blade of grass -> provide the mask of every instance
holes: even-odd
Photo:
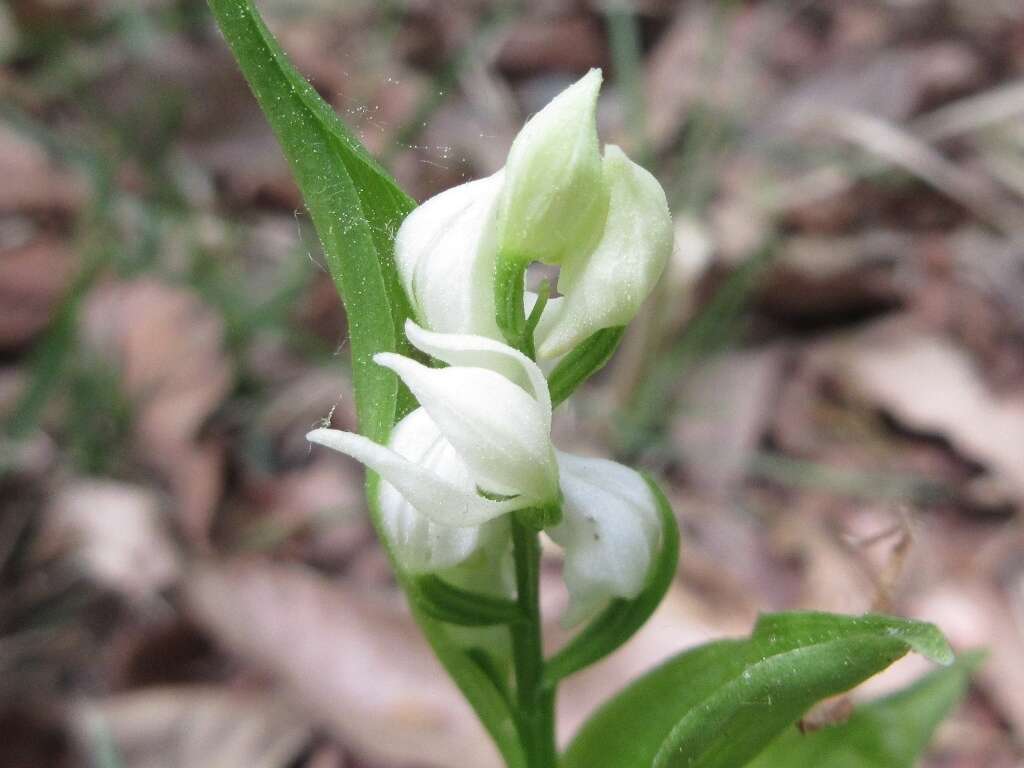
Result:
[[[642,165],[648,165],[651,160],[651,148],[647,136],[645,92],[642,67],[640,30],[636,14],[629,2],[611,3],[606,12],[613,69],[616,84],[622,94],[626,115],[626,121],[636,161]]]

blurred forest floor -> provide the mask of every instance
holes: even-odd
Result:
[[[600,132],[652,168],[668,190],[677,228],[677,252],[660,289],[609,366],[555,420],[561,447],[631,460],[665,478],[684,530],[679,580],[650,625],[617,655],[568,683],[560,696],[564,736],[625,679],[688,644],[748,630],[759,609],[883,610],[937,622],[959,650],[984,646],[991,652],[961,710],[940,729],[927,766],[1011,768],[1024,765],[1024,83],[1024,6],[1017,0],[805,0],[801,2],[486,2],[263,0],[259,4],[293,60],[418,200],[499,167],[522,120],[591,66],[606,68]],[[287,167],[201,1],[189,0],[13,0],[0,7],[0,721],[0,766],[286,768],[495,766],[494,752],[411,625],[365,517],[360,469],[334,453],[310,451],[302,435],[322,418],[353,428],[343,314]],[[902,686],[925,668],[910,658],[855,693],[858,699]],[[548,609],[565,600],[551,584]]]

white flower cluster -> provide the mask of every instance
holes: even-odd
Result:
[[[653,492],[638,473],[617,463],[560,453],[551,442],[552,403],[544,375],[536,362],[506,343],[495,320],[495,273],[500,260],[559,264],[558,296],[545,305],[533,339],[539,361],[558,359],[599,330],[628,324],[657,281],[672,250],[672,228],[665,196],[658,182],[613,145],[600,152],[594,118],[601,73],[594,69],[528,121],[512,145],[505,168],[490,177],[451,188],[424,203],[405,219],[396,239],[395,264],[417,320],[405,326],[411,344],[446,367],[430,367],[398,354],[380,353],[373,359],[398,375],[421,405],[396,425],[386,447],[357,434],[328,429],[310,431],[308,439],[356,458],[382,476],[378,500],[383,526],[399,561],[410,573],[434,573],[462,583],[471,567],[476,588],[499,592],[511,591],[509,514],[528,509],[560,510],[560,521],[545,531],[565,552],[564,576],[572,599],[565,623],[572,625],[597,611],[613,597],[634,598],[643,588],[662,532]],[[537,298],[527,293],[525,312]]]

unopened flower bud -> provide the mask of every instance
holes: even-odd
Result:
[[[596,102],[602,79],[600,70],[592,69],[587,75],[562,92],[526,123],[513,142],[505,168],[505,180],[498,207],[497,224],[498,258],[524,264],[530,261],[558,264],[574,253],[591,249],[601,235],[609,197],[602,181],[602,166],[596,126]]]

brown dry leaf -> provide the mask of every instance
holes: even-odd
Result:
[[[182,36],[161,35],[154,37],[146,47],[121,60],[112,59],[108,75],[95,95],[113,114],[132,113],[153,98],[153,82],[160,83],[161,93],[181,95],[181,132],[177,139],[184,171],[195,172],[194,163],[203,171],[214,176],[227,197],[249,204],[257,196],[280,203],[283,208],[301,208],[301,197],[288,171],[287,164],[273,135],[226,47],[198,45]],[[135,129],[136,141],[153,144],[161,140],[152,127],[158,123],[144,121]]]
[[[556,72],[584,72],[592,67],[600,67],[606,65],[606,49],[601,28],[593,16],[571,16],[548,18],[534,16],[520,18],[510,30],[497,60],[499,69],[514,76],[520,76],[540,73],[549,74]]]
[[[1021,254],[1019,243],[976,226],[968,226],[949,235],[945,242],[951,252],[956,280],[954,288],[961,291],[957,304],[961,302],[964,287],[976,290],[989,310],[998,313],[998,322],[992,322],[996,327],[991,333],[1024,333],[1024,308],[1019,299],[1024,293],[1024,272],[1020,270]],[[945,308],[946,322],[954,323],[962,312],[959,306]],[[1004,327],[1008,319],[1011,328]]]
[[[200,428],[229,390],[232,373],[223,349],[222,319],[191,292],[146,277],[131,281],[105,285],[91,294],[82,315],[86,339],[119,368],[123,389],[134,402],[136,440],[145,460],[167,477],[177,502],[181,524],[192,540],[202,542],[207,538],[210,515],[220,492],[221,448],[213,442],[198,442]]]
[[[873,586],[869,577],[857,564],[828,526],[828,520],[836,515],[836,501],[826,496],[807,494],[795,502],[792,509],[780,517],[771,533],[773,547],[801,563],[801,587],[795,601],[798,608],[858,614],[870,609],[873,596]]]
[[[746,13],[729,14],[707,2],[679,4],[677,15],[648,58],[644,84],[647,109],[647,132],[653,148],[664,150],[677,139],[680,128],[694,103],[705,100],[728,110],[741,103],[749,108],[764,100],[772,90],[766,82],[765,68],[759,66],[751,52],[755,42],[764,34],[765,25],[778,17],[780,11],[770,6],[763,6]]]
[[[50,236],[41,236],[7,246],[0,235],[0,348],[9,348],[23,345],[46,328],[56,307],[66,293],[74,274],[75,258],[63,240]]]
[[[0,123],[0,176],[4,180],[0,187],[0,211],[51,210],[69,212],[76,210],[84,200],[86,188],[82,177],[54,163],[41,146],[4,123]]]
[[[1024,398],[997,395],[989,390],[966,353],[942,337],[917,330],[901,319],[878,323],[832,347],[828,356],[843,383],[859,396],[885,410],[908,429],[945,438],[960,455],[983,466],[1018,502],[1024,499]]]
[[[241,545],[248,551],[267,551],[286,541],[291,545],[286,551],[290,557],[334,569],[362,553],[372,536],[372,529],[366,514],[362,471],[353,463],[320,453],[301,467],[271,475],[257,470],[245,474],[241,491],[244,500],[235,507],[229,500],[223,513],[225,530],[237,530]]]
[[[310,729],[303,719],[281,701],[259,691],[233,691],[216,687],[197,686],[193,687],[162,687],[121,694],[100,701],[81,703],[73,711],[73,727],[85,754],[95,753],[103,743],[110,743],[115,751],[118,765],[128,768],[194,768],[199,765],[214,768],[284,768],[295,760],[310,738]]]
[[[775,347],[724,355],[697,369],[687,381],[681,400],[681,411],[672,426],[673,437],[685,463],[688,476],[698,490],[712,497],[721,498],[731,492],[742,481],[750,458],[768,427],[785,356],[783,348]]]
[[[680,333],[685,324],[697,310],[698,286],[711,267],[717,245],[713,234],[704,224],[685,212],[673,213],[674,225],[674,245],[672,253],[653,300],[641,309],[641,313],[654,313],[658,332],[662,338]]]
[[[159,497],[150,489],[111,481],[77,479],[61,487],[46,511],[46,544],[61,551],[68,544],[85,571],[98,582],[133,599],[150,598],[176,581],[179,570],[178,558],[161,519]]]
[[[270,673],[313,715],[359,752],[374,760],[439,768],[460,765],[488,768],[500,766],[496,751],[464,699],[445,674],[409,616],[394,595],[372,594],[327,580],[307,570],[256,561],[237,561],[225,564],[211,563],[195,568],[186,583],[186,596],[197,618],[227,647]]]
[[[898,123],[908,118],[926,95],[935,90],[948,90],[962,87],[978,74],[979,62],[968,47],[959,43],[937,43],[927,46],[898,48],[841,58],[814,72],[778,101],[756,126],[759,138],[782,139],[800,132],[819,118],[821,114],[835,110],[853,110],[866,113],[882,120]]]
[[[758,296],[758,303],[773,315],[802,322],[870,313],[893,308],[903,298],[908,282],[904,277],[907,267],[901,257],[910,249],[911,239],[904,234],[883,229],[845,237],[823,236],[793,236],[785,241],[779,259],[774,263]]]

